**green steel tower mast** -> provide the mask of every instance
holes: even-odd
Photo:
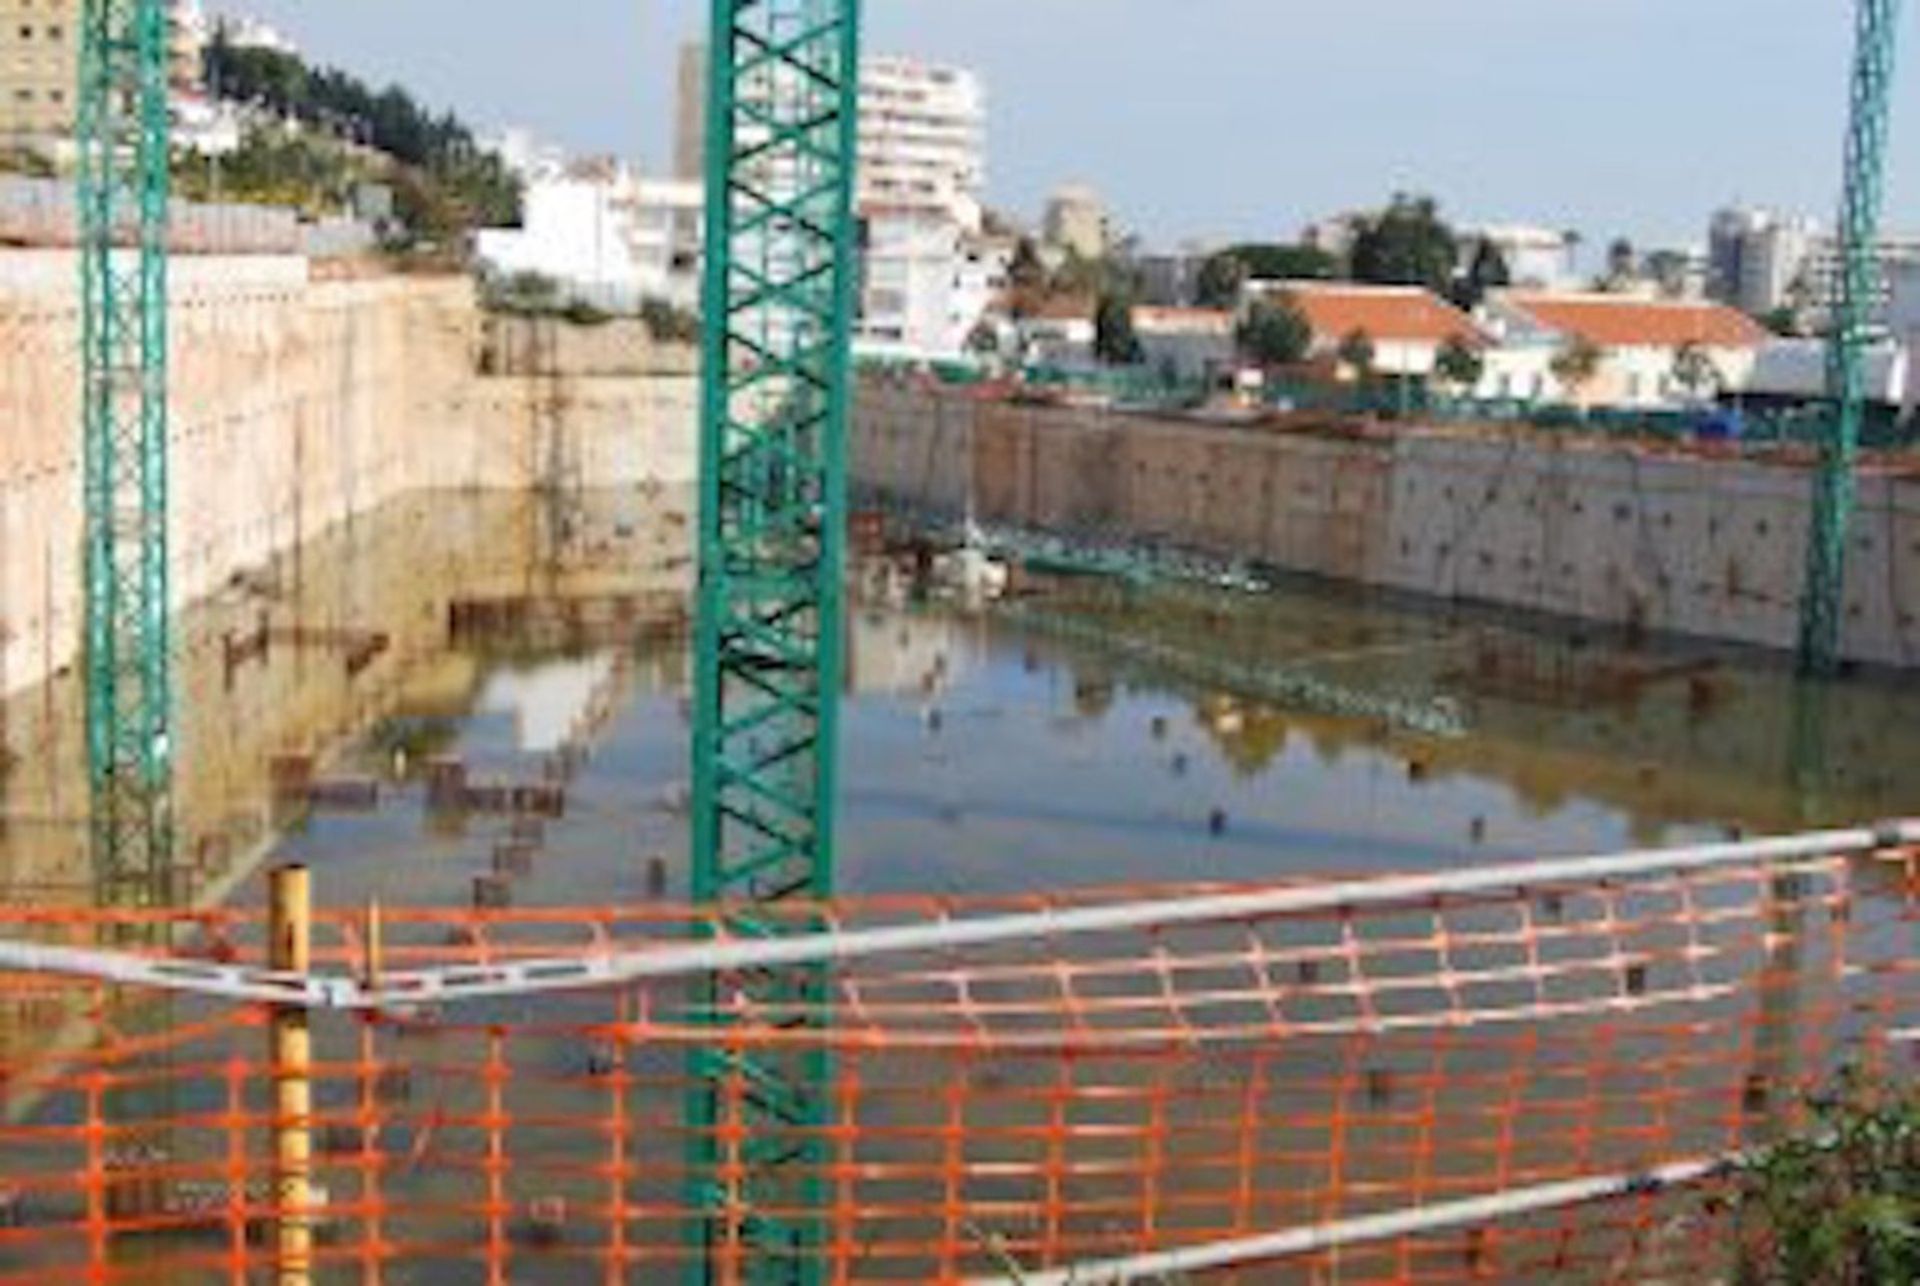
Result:
[[[172,663],[169,606],[167,438],[168,19],[164,0],[82,0],[78,107],[78,200],[81,250],[85,548],[85,659],[92,863],[101,899],[111,905],[147,905],[168,900],[172,867]]]
[[[1828,357],[1829,394],[1834,402],[1832,427],[1822,442],[1810,523],[1808,564],[1801,616],[1800,663],[1804,673],[1818,677],[1833,674],[1839,661],[1846,574],[1846,553],[1856,506],[1858,452],[1865,407],[1865,369],[1879,265],[1877,247],[1884,196],[1885,162],[1901,0],[1857,0],[1855,48],[1840,225],[1842,268]]]
[[[765,935],[806,929],[806,923],[759,910],[790,899],[816,900],[832,894],[836,700],[842,675],[846,428],[851,394],[849,345],[857,251],[852,203],[857,144],[859,0],[712,0],[707,132],[707,214],[701,467],[700,568],[693,746],[692,893],[697,903],[726,903],[732,934]],[[696,1255],[695,1281],[714,1275],[718,1246],[742,1247],[749,1281],[806,1282],[818,1276],[819,1203],[828,1062],[818,1051],[759,1057],[749,1067],[717,1045],[696,1057],[690,1198],[704,1255]],[[710,999],[747,994],[816,1026],[828,1020],[824,974],[812,967],[713,978]],[[709,1128],[724,1119],[727,1155]]]

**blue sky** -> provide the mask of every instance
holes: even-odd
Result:
[[[1291,235],[1307,218],[1405,189],[1433,191],[1456,218],[1525,221],[1580,228],[1595,242],[1623,232],[1645,243],[1702,239],[1709,208],[1735,198],[1828,216],[1836,202],[1853,0],[1017,0],[867,0],[869,49],[959,62],[977,68],[989,83],[992,200],[1030,217],[1050,186],[1071,178],[1096,184],[1124,222],[1158,243],[1192,235]],[[660,167],[668,154],[672,52],[706,17],[698,0],[223,0],[278,23],[318,57],[377,79],[396,79],[482,125],[525,124],[575,149],[620,152]],[[1895,162],[1889,222],[1920,230],[1920,165]],[[1900,94],[1894,151],[1920,158],[1920,65]]]

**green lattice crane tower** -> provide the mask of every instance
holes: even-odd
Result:
[[[91,795],[91,857],[100,895],[109,905],[147,905],[171,900],[173,707],[169,596],[167,439],[167,265],[169,20],[164,0],[83,0],[77,109],[78,189],[83,309],[82,362],[86,721]]]
[[[1878,246],[1901,0],[1858,0],[1843,193],[1840,216],[1841,271],[1828,354],[1828,379],[1833,418],[1822,441],[1810,518],[1808,561],[1801,616],[1800,662],[1803,672],[1815,676],[1831,675],[1838,667],[1845,600],[1847,549],[1856,508],[1858,452],[1866,404],[1865,370],[1880,272]]]
[[[693,748],[692,892],[696,902],[728,904],[730,933],[765,936],[810,927],[771,910],[782,901],[822,899],[832,893],[836,701],[842,673],[846,430],[851,395],[849,345],[857,251],[852,200],[857,145],[859,0],[713,0],[709,69],[699,588]],[[751,1281],[811,1281],[818,1273],[820,1175],[829,1066],[819,1051],[763,1056],[747,1067],[718,1044],[696,1057],[690,1192],[697,1243],[745,1247]],[[824,973],[802,967],[711,979],[710,998],[751,997],[784,1008],[795,1026],[828,1020]],[[711,1276],[713,1256],[695,1255],[694,1280]],[[710,1128],[725,1115],[725,1146]]]

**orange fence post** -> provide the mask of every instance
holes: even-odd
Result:
[[[308,1012],[299,1005],[274,1006],[270,1026],[270,1055],[274,1087],[275,1181],[274,1240],[277,1282],[282,1286],[310,1286],[313,1242],[312,1188],[311,1037]],[[311,961],[311,887],[309,870],[302,866],[286,866],[272,872],[270,882],[270,967],[278,972],[305,974]]]

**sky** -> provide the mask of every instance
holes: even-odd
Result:
[[[1702,242],[1710,210],[1735,199],[1828,218],[1837,203],[1851,33],[1852,0],[866,0],[866,49],[958,63],[982,74],[989,94],[989,202],[1032,220],[1052,186],[1082,180],[1102,191],[1120,223],[1162,247],[1186,238],[1290,238],[1312,217],[1379,202],[1396,189],[1433,193],[1456,222],[1524,222],[1580,229],[1593,245],[1623,234],[1644,245]],[[662,171],[670,158],[673,51],[706,22],[705,0],[230,0],[212,5],[272,20],[319,60],[379,81],[399,80],[432,105],[453,107],[480,129],[521,124],[576,151],[615,152]],[[1889,225],[1920,231],[1920,165],[1899,165],[1898,154],[1920,155],[1920,81],[1910,74],[1896,106]]]

